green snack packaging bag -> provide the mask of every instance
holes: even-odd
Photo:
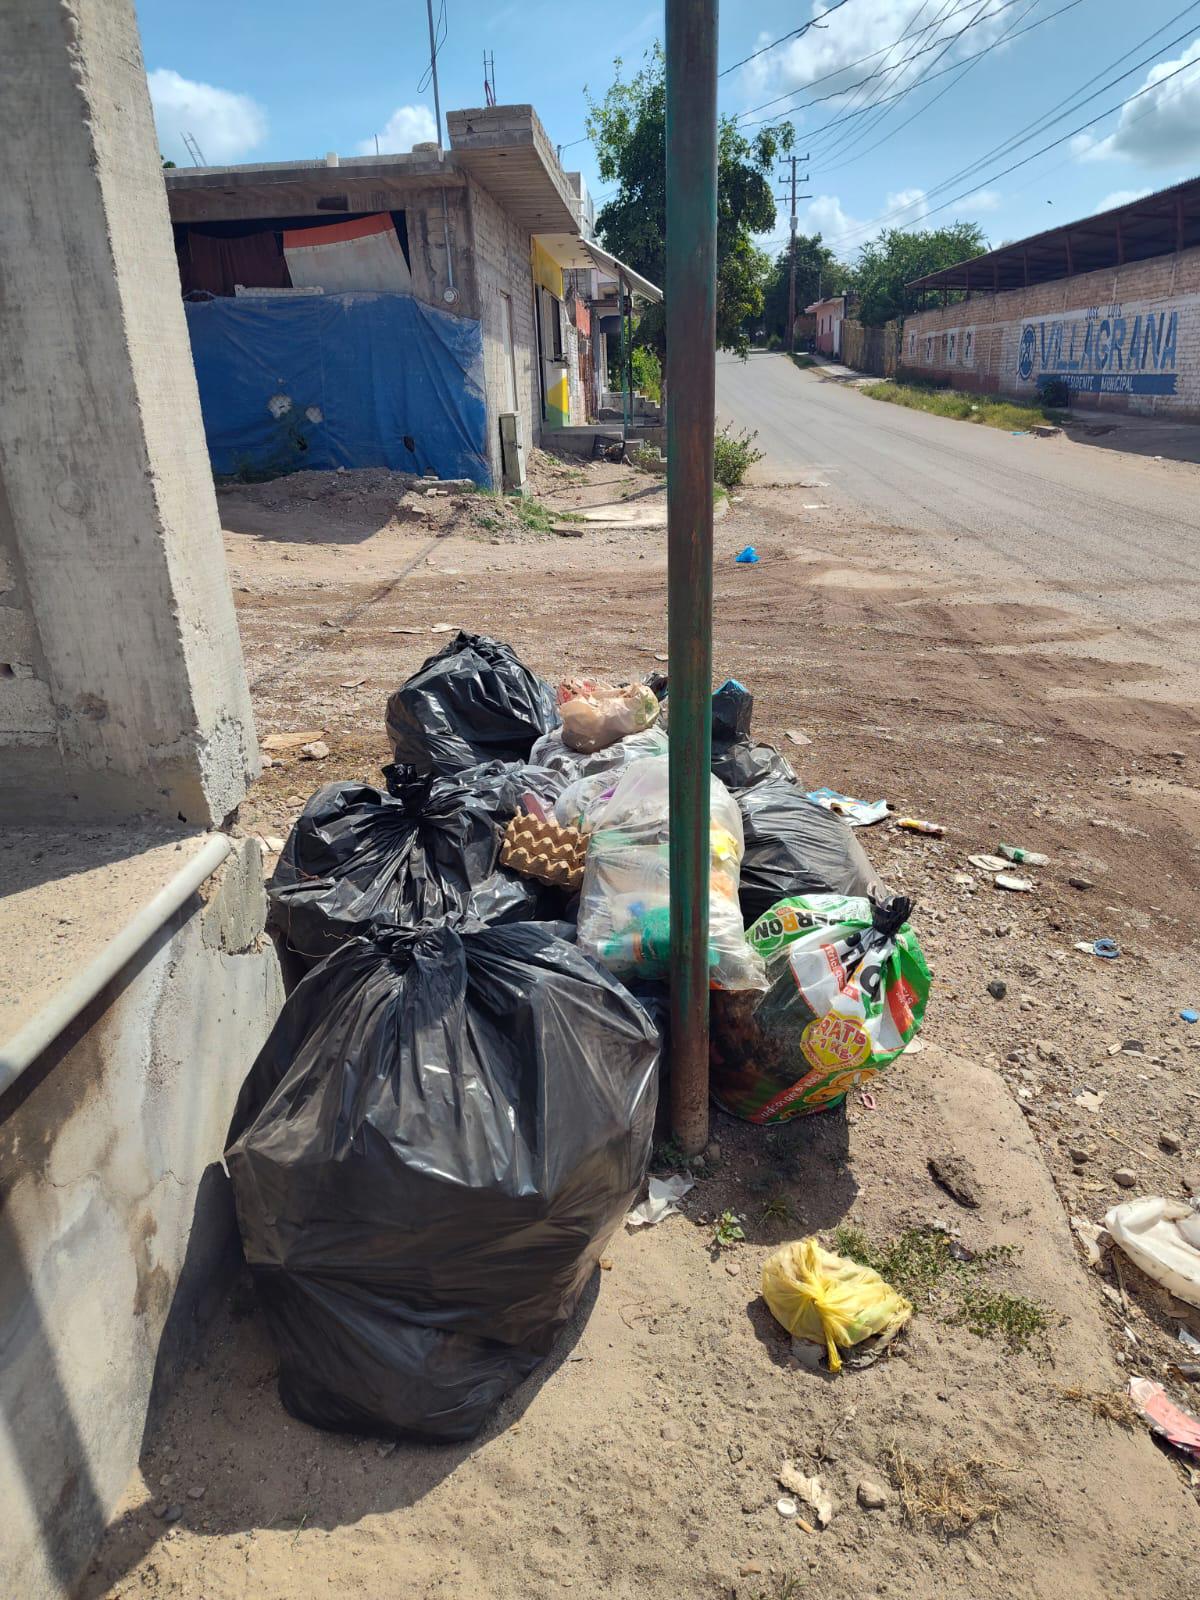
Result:
[[[898,1056],[920,1028],[932,978],[917,940],[907,923],[912,903],[900,896],[878,905],[865,898],[814,894],[783,899],[755,922],[746,935],[750,946],[767,961],[768,991],[712,994],[711,1091],[719,1106],[754,1123],[773,1123],[839,1106],[853,1088],[864,1085]]]

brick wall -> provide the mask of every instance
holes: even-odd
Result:
[[[974,294],[968,299],[913,315],[904,322],[902,367],[914,376],[947,379],[960,388],[1032,398],[1040,382],[1058,378],[1073,390],[1072,403],[1090,409],[1128,410],[1137,414],[1200,418],[1200,249],[1193,249],[1015,290]]]
[[[470,217],[479,316],[483,334],[489,448],[494,484],[500,487],[501,471],[498,416],[507,406],[507,391],[503,293],[511,300],[518,399],[526,447],[536,444],[540,436],[540,403],[537,387],[536,338],[533,320],[533,287],[529,236],[520,229],[487,191],[473,182],[469,185]]]

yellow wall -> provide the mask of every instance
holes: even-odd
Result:
[[[535,237],[532,241],[532,271],[534,282],[548,290],[561,300],[563,296],[563,287],[562,270]]]

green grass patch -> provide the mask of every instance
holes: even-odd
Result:
[[[812,356],[806,353],[794,353],[790,356],[793,362],[802,369],[808,369],[814,367],[818,364]]]
[[[859,392],[870,398],[950,418],[1013,431],[1027,429],[1037,423],[1061,423],[1062,413],[1048,406],[991,398],[984,395],[888,381],[859,385]]]
[[[889,1283],[917,1305],[925,1307],[951,1325],[964,1327],[979,1337],[998,1339],[1015,1349],[1030,1349],[1051,1327],[1049,1314],[1039,1303],[995,1288],[986,1277],[991,1270],[1013,1265],[1015,1253],[1011,1248],[998,1246],[969,1256],[947,1235],[935,1229],[911,1229],[884,1244],[875,1244],[857,1227],[842,1225],[833,1233],[837,1252],[874,1269]]]

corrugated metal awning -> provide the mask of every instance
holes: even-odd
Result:
[[[536,239],[560,267],[580,269],[596,268],[606,275],[625,282],[634,296],[652,303],[660,303],[663,297],[661,289],[593,241],[572,235],[537,233]]]

